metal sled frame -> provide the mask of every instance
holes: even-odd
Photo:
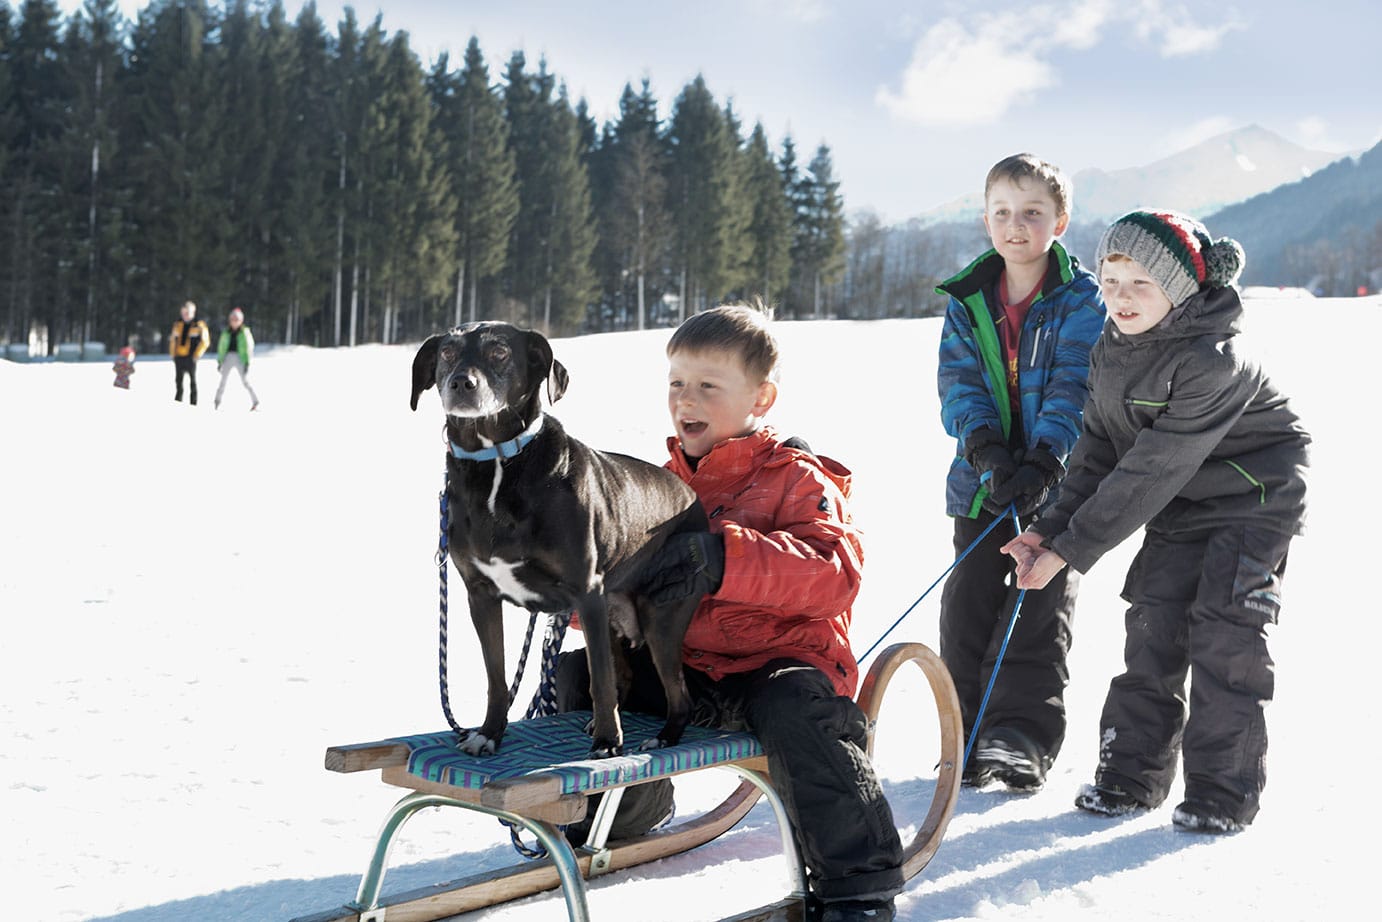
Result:
[[[608,759],[587,760],[582,753],[559,762],[543,761],[545,744],[563,735],[569,748],[572,727],[584,727],[581,715],[560,715],[511,724],[502,750],[522,750],[524,734],[533,741],[534,752],[516,754],[514,770],[490,770],[498,757],[469,757],[455,751],[453,734],[408,737],[330,748],[326,755],[326,768],[344,773],[379,768],[383,782],[411,789],[386,816],[354,901],[334,910],[297,918],[291,922],[429,922],[561,887],[570,922],[590,922],[585,879],[677,854],[706,843],[734,827],[763,795],[768,799],[778,823],[792,891],[780,906],[800,904],[806,892],[805,873],[787,815],[767,773],[767,760],[752,734],[690,728],[679,746]],[[531,833],[546,850],[548,858],[383,898],[380,893],[391,847],[405,822],[421,809],[439,806],[456,807],[495,816]],[[908,880],[921,871],[935,854],[958,799],[964,732],[957,697],[945,665],[928,647],[915,642],[888,647],[868,669],[857,703],[875,726],[887,686],[899,667],[914,662],[928,679],[938,710],[941,752],[932,803],[914,838],[904,846],[903,874]],[[625,786],[705,768],[732,771],[743,780],[717,808],[687,821],[631,839],[610,842],[607,837]],[[585,846],[573,850],[558,827],[584,818],[588,793],[604,792]],[[654,734],[662,721],[625,714],[626,736],[633,741]],[[579,732],[574,744],[588,746],[588,738]]]

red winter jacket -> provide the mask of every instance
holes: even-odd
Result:
[[[860,586],[863,557],[861,534],[846,509],[852,474],[836,461],[782,445],[784,438],[767,426],[753,434],[719,443],[692,470],[675,436],[667,439],[671,458],[667,466],[695,490],[710,520],[710,529],[724,536],[726,573],[718,591],[704,598],[692,620],[683,647],[684,663],[715,678],[753,670],[778,657],[792,657],[814,665],[828,675],[839,694],[853,697],[859,676],[848,638],[852,605]]]

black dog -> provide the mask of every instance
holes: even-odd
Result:
[[[543,412],[541,392],[545,382],[550,403],[563,396],[569,376],[541,334],[498,322],[470,323],[425,340],[413,361],[411,406],[415,410],[422,391],[437,386],[446,415],[450,516],[449,543],[451,559],[464,580],[487,674],[487,708],[484,722],[461,745],[470,754],[495,751],[507,727],[508,692],[505,677],[501,600],[535,612],[578,612],[586,638],[593,704],[593,753],[599,757],[623,751],[615,662],[621,638],[633,647],[646,642],[666,694],[668,718],[651,747],[676,744],[689,718],[689,697],[681,666],[682,640],[700,598],[696,595],[658,606],[636,589],[640,568],[672,533],[707,530],[707,518],[694,492],[671,472],[631,457],[597,451],[566,434],[558,420]]]

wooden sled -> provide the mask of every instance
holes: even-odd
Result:
[[[388,812],[354,901],[333,910],[296,918],[291,922],[429,922],[561,887],[570,922],[590,922],[584,879],[681,853],[710,841],[734,827],[763,795],[775,811],[792,888],[786,901],[735,918],[750,919],[797,919],[806,893],[805,872],[783,806],[771,784],[761,747],[753,734],[691,727],[677,746],[605,759],[588,760],[587,712],[572,713],[511,723],[498,756],[470,757],[455,748],[455,733],[426,734],[327,749],[326,768],[342,773],[378,768],[385,783],[412,790]],[[535,836],[549,857],[500,870],[386,897],[380,895],[389,851],[402,825],[418,811],[433,806],[453,806],[498,817]],[[908,880],[923,869],[937,850],[959,795],[964,732],[957,697],[945,666],[929,648],[916,642],[887,647],[868,671],[857,700],[874,727],[888,683],[901,665],[914,662],[926,676],[937,706],[941,752],[932,803],[913,840],[905,845],[903,872]],[[623,790],[628,786],[706,768],[727,769],[743,780],[719,807],[696,817],[628,840],[606,841]],[[588,793],[605,792],[594,818],[586,846],[573,850],[558,827],[584,818]],[[663,721],[644,715],[625,713],[623,723],[629,746],[655,735]],[[874,739],[871,731],[867,748],[872,756]]]

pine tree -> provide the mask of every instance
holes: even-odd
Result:
[[[789,134],[783,140],[779,168],[791,215],[792,239],[790,251],[791,261],[785,302],[793,317],[801,318],[803,311],[802,305],[810,302],[810,297],[803,294],[812,290],[812,235],[809,218],[812,207],[812,185],[810,175],[804,175],[797,163],[795,143]]]
[[[407,33],[399,32],[388,42],[376,103],[376,156],[368,180],[377,236],[372,253],[372,281],[383,297],[381,341],[392,344],[405,327],[400,317],[409,304],[417,311],[417,327],[436,328],[438,318],[427,310],[428,299],[441,298],[450,286],[456,250],[455,223],[455,200],[447,173],[433,153],[445,144],[432,121],[421,65],[409,46]]]
[[[264,29],[248,0],[229,0],[219,31],[213,85],[227,124],[237,129],[219,134],[220,190],[225,202],[226,222],[216,228],[227,263],[226,307],[237,305],[248,308],[264,329],[282,322],[281,301],[270,299],[270,263],[281,202],[269,194],[281,147],[291,131],[286,109],[287,69],[292,68],[292,46]]]
[[[68,225],[62,199],[62,165],[58,154],[64,129],[64,112],[72,100],[71,86],[58,62],[58,10],[52,0],[26,0],[20,11],[20,20],[10,46],[10,81],[17,128],[10,158],[10,185],[6,191],[8,219],[10,308],[24,328],[37,328],[51,353],[59,338],[68,336],[72,327],[68,269],[62,256]]]
[[[669,152],[668,203],[674,229],[673,256],[679,277],[681,316],[699,309],[726,291],[730,278],[729,228],[733,220],[730,197],[733,190],[732,160],[736,148],[723,114],[719,109],[700,75],[683,89],[675,102],[664,141]]]
[[[595,239],[588,178],[580,156],[580,130],[563,89],[554,99],[555,80],[541,60],[536,74],[526,74],[524,54],[515,51],[506,70],[505,109],[519,182],[520,208],[510,241],[508,290],[530,325],[540,325],[549,331],[575,328],[594,292],[594,273],[591,262]]]
[[[454,323],[463,321],[463,300],[468,297],[470,321],[480,318],[479,285],[504,269],[510,235],[520,207],[514,155],[510,145],[502,103],[492,88],[478,40],[473,36],[467,44],[463,69],[456,75],[446,73],[444,56],[433,73],[433,108],[448,149],[447,165],[456,199],[457,258]]]
[[[666,179],[656,102],[647,79],[643,80],[641,93],[635,94],[627,84],[621,97],[619,121],[610,129],[602,149],[609,177],[601,224],[601,246],[607,253],[611,272],[607,282],[622,293],[627,279],[632,281],[637,329],[645,329],[649,322],[647,305],[650,283],[655,294],[661,290],[670,230],[666,206]]]
[[[573,332],[578,330],[596,291],[596,282],[592,259],[597,237],[591,203],[588,174],[581,156],[581,126],[572,109],[563,86],[548,113],[548,148],[553,155],[550,160],[551,205],[544,298],[544,328],[554,332]]]
[[[272,195],[281,202],[278,257],[282,289],[280,296],[286,305],[283,340],[289,343],[302,340],[306,322],[315,321],[315,343],[340,344],[327,324],[336,318],[323,309],[333,305],[331,284],[336,226],[331,196],[338,184],[335,127],[331,119],[333,94],[329,81],[332,66],[328,36],[313,4],[307,3],[300,12],[289,37],[294,47],[285,95],[292,127],[285,139]]]
[[[839,193],[839,182],[834,179],[830,151],[823,143],[818,148],[809,166],[803,196],[806,206],[802,219],[804,277],[810,280],[812,316],[818,319],[822,316],[824,289],[838,281],[844,269],[845,242],[844,237],[843,200]]]
[[[740,121],[730,101],[724,106],[723,113],[729,151],[724,167],[728,187],[725,218],[721,230],[726,261],[724,285],[725,294],[743,301],[753,294],[756,280],[755,265],[757,260],[755,237],[750,233],[754,215],[754,203],[748,194],[750,163],[743,137]]]
[[[14,160],[12,153],[18,142],[19,124],[14,96],[10,57],[14,41],[10,10],[7,4],[0,3],[0,189],[13,189],[12,171]],[[0,317],[4,317],[0,329],[0,338],[9,343],[26,337],[20,332],[23,319],[18,314],[15,303],[13,278],[16,267],[12,260],[0,260]],[[0,227],[13,231],[14,226],[11,219],[15,198],[6,193],[0,195]],[[9,239],[12,233],[3,238]]]
[[[746,161],[746,189],[744,198],[752,209],[748,232],[753,241],[752,260],[749,266],[750,288],[758,292],[766,304],[773,304],[774,295],[785,289],[791,265],[792,212],[781,173],[770,149],[762,123],[757,123],[744,153]]]
[[[170,325],[178,304],[189,299],[205,304],[223,303],[230,287],[221,228],[226,220],[220,140],[225,125],[222,94],[215,92],[215,46],[211,36],[217,26],[208,7],[198,0],[164,1],[147,7],[131,33],[130,66],[117,84],[124,98],[120,146],[127,153],[131,202],[132,296],[143,304],[149,338],[157,342]]]
[[[120,268],[128,258],[122,247],[121,211],[127,201],[118,171],[112,174],[111,165],[120,161],[116,130],[119,114],[114,84],[123,64],[122,46],[128,26],[114,0],[89,0],[68,22],[60,59],[74,102],[66,114],[58,152],[68,215],[66,250],[74,271],[69,290],[79,312],[79,338],[84,341],[95,338],[112,344],[127,337],[131,324],[120,286]]]

